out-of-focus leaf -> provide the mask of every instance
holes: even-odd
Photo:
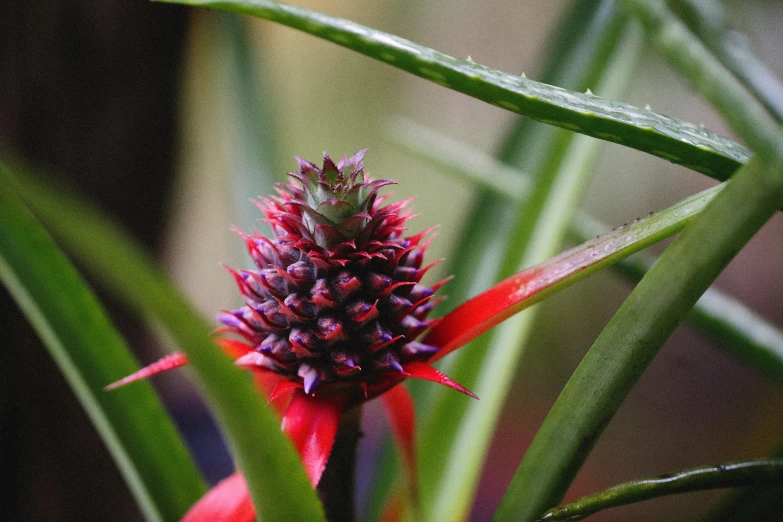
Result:
[[[670,6],[728,70],[732,72],[774,116],[779,123],[783,123],[783,85],[773,70],[761,61],[754,52],[748,37],[730,26],[725,9],[719,0],[669,0]]]
[[[103,392],[104,384],[139,368],[124,341],[113,327],[93,293],[14,191],[6,187],[0,191],[0,277],[35,328],[90,418],[123,475],[143,514],[149,520],[174,520],[183,515],[205,490],[204,484],[182,440],[151,387],[148,383],[112,393]],[[5,166],[0,162],[0,179],[5,180]]]
[[[230,165],[230,177],[232,181],[232,193],[240,226],[245,230],[268,226],[258,219],[258,212],[254,205],[248,204],[249,199],[272,193],[280,171],[277,166],[273,143],[274,127],[264,85],[264,78],[259,69],[264,65],[253,52],[250,42],[250,33],[244,17],[227,13],[215,13],[211,38],[212,59],[215,67],[223,73],[220,92],[223,119],[219,123],[224,130],[224,145],[228,150],[227,155]]]
[[[152,260],[130,238],[91,207],[66,192],[18,171],[15,177],[6,181],[17,184],[25,202],[54,235],[107,287],[142,315],[154,318],[185,352],[197,377],[197,383],[224,433],[246,479],[258,514],[266,521],[283,520],[323,520],[324,515],[319,501],[306,476],[292,443],[281,433],[279,417],[260,395],[248,375],[233,364],[210,338],[210,328]],[[103,385],[114,381],[119,375],[112,375]]]

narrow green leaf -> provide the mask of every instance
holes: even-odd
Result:
[[[744,139],[755,153],[764,155],[771,161],[783,160],[783,136],[779,125],[770,116],[764,108],[743,86],[736,77],[725,68],[666,6],[663,0],[618,0],[622,5],[642,22],[648,39],[692,85],[698,91],[707,98],[724,117],[737,134]]]
[[[714,288],[709,288],[687,315],[686,320],[706,335],[712,338],[740,359],[751,364],[775,380],[783,383],[783,331],[735,299]],[[529,183],[524,174],[495,160],[482,151],[443,136],[433,129],[405,120],[397,120],[391,127],[390,138],[404,149],[442,168],[447,173],[458,176],[473,184],[487,188],[505,199],[522,200],[529,190]],[[584,243],[610,229],[610,226],[599,222],[589,215],[579,213],[571,226],[569,234],[576,243]],[[639,281],[654,263],[653,259],[638,254],[632,258],[624,259],[613,265],[613,269],[627,279],[635,283]]]
[[[125,234],[96,211],[60,189],[17,171],[13,180],[9,179],[7,183],[17,183],[24,200],[55,236],[106,286],[141,314],[153,317],[171,336],[187,355],[196,374],[199,387],[211,408],[245,476],[259,516],[265,521],[286,520],[324,520],[320,503],[306,476],[291,442],[280,432],[280,420],[260,396],[247,374],[236,367],[217,347],[210,338],[211,329],[151,259]],[[108,378],[103,384],[111,383],[114,378]]]
[[[577,0],[553,30],[547,58],[541,76],[543,82],[580,90],[596,85],[603,73],[603,68],[595,64],[604,64],[614,48],[614,41],[623,24],[612,1]],[[447,311],[469,297],[479,293],[500,279],[500,267],[506,244],[506,230],[513,221],[515,209],[506,199],[486,190],[477,191],[471,208],[466,214],[465,225],[449,256],[446,272],[456,275],[448,289],[450,297],[437,311]],[[535,153],[538,145],[546,149],[546,141],[559,130],[519,116],[496,154],[500,161],[509,164],[527,163],[527,158]],[[420,441],[441,436],[446,431],[431,411],[446,411],[450,397],[446,391],[412,382],[409,387],[415,399],[422,424]],[[393,467],[390,463],[388,444],[376,483],[376,490],[390,489],[385,484],[392,484]],[[450,371],[449,365],[458,364],[471,349],[456,353],[439,364],[441,368]],[[381,491],[374,495],[373,505],[377,513],[386,495]],[[493,234],[487,234],[486,230],[493,230]],[[523,183],[521,176],[517,182]]]
[[[725,185],[717,185],[658,212],[617,228],[528,268],[495,285],[487,291],[469,300],[441,319],[426,335],[423,342],[440,347],[445,353],[437,355],[442,357],[465,344],[516,313],[585,278],[599,270],[682,230],[690,220],[705,208],[708,203],[724,189]],[[506,344],[507,351],[512,349]]]
[[[408,118],[397,117],[390,120],[387,125],[387,138],[407,152],[435,164],[448,174],[468,182],[472,186],[478,189],[485,189],[508,202],[522,202],[529,195],[531,182],[529,174],[493,158],[481,150],[459,141],[450,138],[427,126],[422,125]]]
[[[481,399],[479,403],[465,401],[451,394],[442,396],[421,432],[421,468],[422,496],[433,520],[455,520],[463,518],[470,504],[501,408],[504,401],[534,317],[532,310],[508,321],[461,352],[447,369],[449,375],[475,392]],[[507,276],[543,261],[560,250],[563,237],[592,170],[592,164],[601,142],[558,129],[550,129],[531,136],[525,143],[524,168],[535,175],[530,195],[512,221],[511,235],[506,237],[502,273]],[[620,91],[625,79],[630,76],[641,40],[639,32],[628,26],[611,23],[625,20],[612,10],[613,2],[606,2],[610,14],[604,22],[615,26],[605,33],[603,44],[614,52],[588,69],[593,76],[595,70],[601,71],[600,81],[592,86],[599,92]],[[531,303],[538,297],[532,296]]]
[[[223,120],[219,123],[228,137],[223,144],[231,150],[227,155],[231,164],[232,191],[240,227],[247,231],[256,228],[262,229],[268,225],[259,219],[256,207],[248,203],[249,199],[272,193],[278,171],[273,144],[274,126],[262,83],[263,76],[258,69],[263,65],[253,53],[250,44],[250,35],[244,17],[226,13],[215,13],[211,34],[214,66],[223,73],[220,90]]]
[[[531,521],[559,502],[598,438],[644,370],[687,312],[732,258],[783,202],[783,166],[766,163],[756,156],[705,209],[702,213],[672,244],[638,285],[597,339],[565,387],[527,451],[495,515],[495,520]]]
[[[783,459],[763,459],[721,464],[694,468],[661,475],[655,477],[631,481],[617,485],[602,491],[551,509],[540,517],[539,521],[570,520],[578,520],[608,508],[621,506],[667,495],[720,488],[758,486],[783,483]]]
[[[542,122],[637,149],[683,165],[724,181],[749,155],[745,148],[698,126],[619,102],[607,100],[591,94],[574,92],[513,75],[450,56],[401,38],[342,19],[270,0],[162,0],[166,2],[209,7],[256,16],[289,26],[336,43],[431,81],[497,106]]]
[[[743,84],[773,115],[779,123],[783,123],[783,85],[775,73],[758,58],[751,47],[749,38],[730,26],[724,7],[718,0],[670,0],[670,6],[726,68],[732,72]]]
[[[146,383],[114,393],[105,393],[102,386],[139,368],[123,340],[114,328],[94,295],[53,241],[25,207],[16,193],[7,186],[0,193],[0,277],[35,328],[87,413],[110,452],[147,520],[176,520],[205,492],[204,484],[182,440],[150,385]],[[0,163],[0,178],[5,178],[5,165]]]
[[[775,486],[761,486],[753,488],[745,488],[734,491],[726,500],[722,502],[705,517],[704,522],[743,522],[751,520],[756,522],[771,521],[775,514],[780,512],[783,507],[783,485]],[[783,446],[778,446],[769,458],[776,459],[783,459]]]

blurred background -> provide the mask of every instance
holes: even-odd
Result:
[[[217,264],[246,265],[242,242],[230,229],[234,225],[251,231],[260,215],[249,201],[294,168],[293,154],[318,161],[323,150],[336,157],[369,147],[364,164],[375,178],[395,178],[394,199],[416,196],[414,229],[441,224],[430,258],[449,257],[475,189],[396,144],[389,129],[390,119],[402,116],[492,155],[513,123],[514,115],[321,40],[278,25],[211,12],[133,1],[45,0],[24,4],[0,1],[0,145],[51,171],[111,214],[164,260],[171,275],[207,318],[240,302],[231,279]],[[706,340],[684,325],[670,339],[611,423],[568,494],[573,497],[636,478],[697,465],[767,455],[783,440],[783,389],[727,353],[719,343]],[[51,360],[5,293],[0,302],[0,511],[11,520],[136,520],[140,517],[111,460]],[[631,288],[606,270],[543,303],[533,341],[526,350],[481,481],[472,520],[488,520],[541,421],[579,361]],[[556,23],[572,2],[543,0],[472,2],[460,0],[325,1],[299,0],[298,5],[349,19],[485,65],[538,79]],[[623,224],[715,183],[707,177],[636,151],[606,143],[582,208],[612,226]],[[783,240],[783,216],[776,215],[721,276],[716,284],[778,325],[783,325]],[[624,101],[696,123],[736,139],[719,117],[653,51],[646,51]],[[183,371],[155,380],[210,481],[230,473],[232,463]],[[746,33],[767,65],[783,77],[783,4],[774,0],[726,1],[735,26]],[[596,515],[591,520],[698,520],[725,492],[670,497]],[[110,311],[145,363],[153,361],[167,348],[107,295]],[[254,77],[238,77],[230,65],[237,56],[236,25],[244,23],[251,43],[244,56],[255,68]],[[367,441],[378,440],[386,425],[372,406],[365,417]],[[246,155],[248,140],[266,138],[272,146]]]

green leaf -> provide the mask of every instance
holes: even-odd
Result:
[[[406,152],[437,165],[445,173],[466,182],[477,190],[487,189],[506,202],[523,202],[531,191],[531,175],[494,158],[483,151],[468,144],[448,137],[432,128],[403,117],[394,117],[386,124],[387,138]]]
[[[146,519],[151,520],[176,520],[205,492],[204,484],[182,440],[150,385],[146,383],[114,393],[105,393],[102,386],[138,369],[137,364],[90,289],[15,193],[6,186],[0,193],[0,277],[36,330],[81,403],[119,468]],[[6,166],[0,163],[0,178],[5,178]]]
[[[773,120],[764,108],[718,60],[688,29],[666,6],[663,0],[618,0],[627,10],[635,15],[643,24],[647,38],[691,84],[693,88],[702,94],[724,117],[737,134],[744,139],[755,153],[766,156],[769,161],[783,161],[783,140],[778,123]]]
[[[125,234],[96,211],[63,190],[38,180],[23,172],[17,172],[15,178],[7,182],[17,182],[24,200],[55,236],[108,288],[143,315],[153,317],[186,353],[196,374],[198,386],[206,399],[228,441],[239,467],[245,475],[259,517],[266,521],[285,520],[324,520],[320,503],[306,476],[291,442],[282,434],[278,417],[260,396],[247,374],[235,366],[210,339],[211,326],[202,320],[198,313],[165,276],[155,263]],[[102,384],[112,383],[112,377]]]
[[[749,38],[730,26],[725,10],[718,0],[678,0],[670,1],[671,7],[686,24],[691,31],[695,33],[720,62],[738,78],[743,84],[774,116],[778,123],[783,123],[783,85],[775,73],[758,58],[751,47]]]
[[[724,347],[739,359],[751,364],[775,380],[783,383],[783,331],[740,302],[717,289],[709,288],[685,318],[689,323]],[[529,181],[523,173],[495,160],[482,151],[448,138],[429,128],[407,120],[396,120],[391,126],[391,139],[406,150],[442,168],[445,173],[457,176],[474,185],[483,187],[508,200],[522,200],[529,191]],[[610,229],[610,226],[599,222],[587,214],[579,213],[571,226],[569,234],[576,243],[584,243]],[[632,258],[624,259],[613,265],[614,271],[636,284],[654,263],[654,259],[638,254]]]
[[[726,185],[718,185],[688,198],[672,206],[628,224],[621,226],[515,274],[461,305],[441,319],[425,336],[423,342],[440,347],[443,352],[436,356],[441,357],[462,346],[501,322],[553,294],[618,261],[682,230],[686,224],[705,208],[707,204],[723,190]],[[492,371],[496,381],[500,375]],[[507,352],[513,349],[506,344]]]
[[[226,13],[216,13],[210,20],[214,27],[208,32],[206,45],[209,49],[213,69],[220,73],[219,103],[223,106],[221,125],[224,135],[229,136],[223,145],[229,149],[227,156],[231,165],[231,189],[240,226],[245,230],[268,227],[266,223],[258,219],[258,209],[253,205],[248,203],[248,199],[272,193],[280,171],[277,167],[273,144],[274,125],[265,95],[268,89],[263,88],[261,70],[263,65],[258,57],[253,55],[248,28],[243,17]]]
[[[634,290],[595,342],[569,381],[535,437],[503,498],[494,520],[532,521],[560,500],[598,438],[644,370],[687,312],[732,258],[783,202],[783,166],[766,163],[756,156],[747,166],[739,170],[736,176],[702,213],[672,244]]]
[[[431,518],[441,520],[461,519],[468,509],[494,429],[534,317],[532,310],[508,321],[461,352],[447,369],[449,375],[482,397],[480,403],[470,403],[450,394],[439,393],[441,398],[432,408],[433,414],[421,430],[421,470],[422,494]],[[532,190],[520,212],[513,219],[510,234],[506,236],[503,272],[506,276],[541,262],[560,250],[563,237],[591,171],[593,161],[601,142],[558,129],[546,129],[543,133],[531,134],[524,144],[524,170],[534,174]],[[602,72],[600,81],[592,86],[599,92],[620,90],[633,69],[635,53],[640,49],[640,33],[623,24],[617,24],[619,14],[615,11],[600,24],[616,25],[613,30],[602,32],[602,47],[614,50],[600,62],[581,65],[594,77],[596,69]],[[545,291],[530,298],[529,304],[547,295]],[[560,268],[569,263],[558,257]],[[519,274],[523,279],[535,269]]]
[[[783,504],[783,485],[762,487],[746,488],[733,491],[731,495],[710,512],[704,520],[708,522],[744,522],[749,520],[758,521],[773,520],[770,518],[780,511]],[[772,460],[783,458],[783,446],[778,446],[771,456]]]
[[[758,486],[783,483],[783,459],[764,459],[721,464],[694,468],[665,474],[650,478],[626,482],[599,492],[551,509],[540,517],[539,521],[568,520],[578,520],[608,508],[621,506],[667,495],[720,488]]]
[[[747,161],[749,154],[745,148],[698,126],[619,102],[607,100],[591,94],[574,92],[506,73],[447,55],[404,39],[342,19],[269,0],[162,0],[166,2],[209,7],[260,17],[295,28],[346,47],[441,85],[497,106],[542,122],[637,149],[683,165],[724,181],[740,164]]]

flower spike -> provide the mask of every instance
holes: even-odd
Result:
[[[432,230],[408,236],[406,225],[414,216],[407,209],[410,200],[386,204],[387,195],[378,196],[379,190],[393,181],[371,179],[363,169],[364,150],[335,162],[325,152],[322,167],[297,157],[299,172],[288,173],[293,182],[279,185],[274,195],[256,202],[274,232],[272,238],[238,232],[256,266],[252,271],[227,268],[245,302],[241,307],[218,313],[219,333],[217,344],[243,368],[253,372],[260,391],[282,412],[282,429],[296,446],[313,487],[317,486],[328,461],[343,412],[383,393],[410,478],[414,476],[414,405],[404,388],[396,386],[408,377],[438,382],[475,398],[474,394],[428,365],[443,347],[417,338],[437,321],[426,318],[438,299],[432,297],[448,278],[430,287],[422,283],[423,275],[438,262],[422,266]],[[233,475],[207,494],[187,515],[186,522],[217,520],[242,522],[247,514],[247,489],[241,475]],[[110,386],[114,388],[187,363],[185,355],[175,353]],[[219,518],[213,506],[225,506],[239,518]]]

